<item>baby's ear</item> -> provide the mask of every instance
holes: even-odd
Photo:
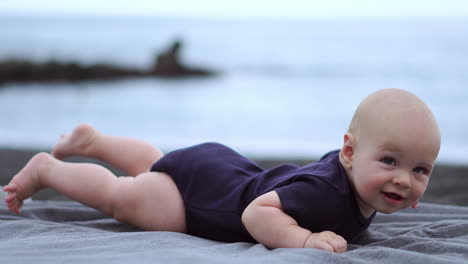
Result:
[[[342,164],[345,168],[350,169],[352,168],[352,165],[354,153],[355,141],[354,136],[350,133],[349,132],[344,135],[344,142],[342,148],[340,152],[340,160]]]

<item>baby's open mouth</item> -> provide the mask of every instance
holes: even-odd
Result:
[[[390,198],[395,200],[399,200],[398,201],[405,199],[403,197],[395,193],[383,192],[384,194],[385,195]]]

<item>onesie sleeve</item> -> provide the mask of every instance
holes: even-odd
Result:
[[[311,178],[302,178],[282,187],[275,189],[280,199],[282,207],[284,212],[295,219],[298,223],[298,225],[311,231],[311,232],[334,231],[343,219],[346,214],[342,199],[337,190],[329,183],[316,177]]]

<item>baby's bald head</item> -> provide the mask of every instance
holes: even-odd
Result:
[[[348,130],[358,141],[370,135],[369,133],[387,133],[396,132],[403,129],[409,136],[413,133],[424,131],[430,136],[424,139],[430,138],[438,152],[440,145],[440,132],[436,121],[431,111],[423,101],[415,95],[407,91],[399,89],[384,89],[373,93],[366,97],[360,104],[355,112]]]

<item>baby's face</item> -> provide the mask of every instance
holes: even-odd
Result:
[[[425,191],[439,150],[439,135],[426,127],[420,125],[413,119],[409,118],[405,121],[393,123],[374,129],[368,133],[364,133],[357,142],[353,158],[351,178],[357,194],[359,204],[364,215],[369,215],[375,210],[382,213],[392,213],[398,210],[406,208],[417,203]]]

